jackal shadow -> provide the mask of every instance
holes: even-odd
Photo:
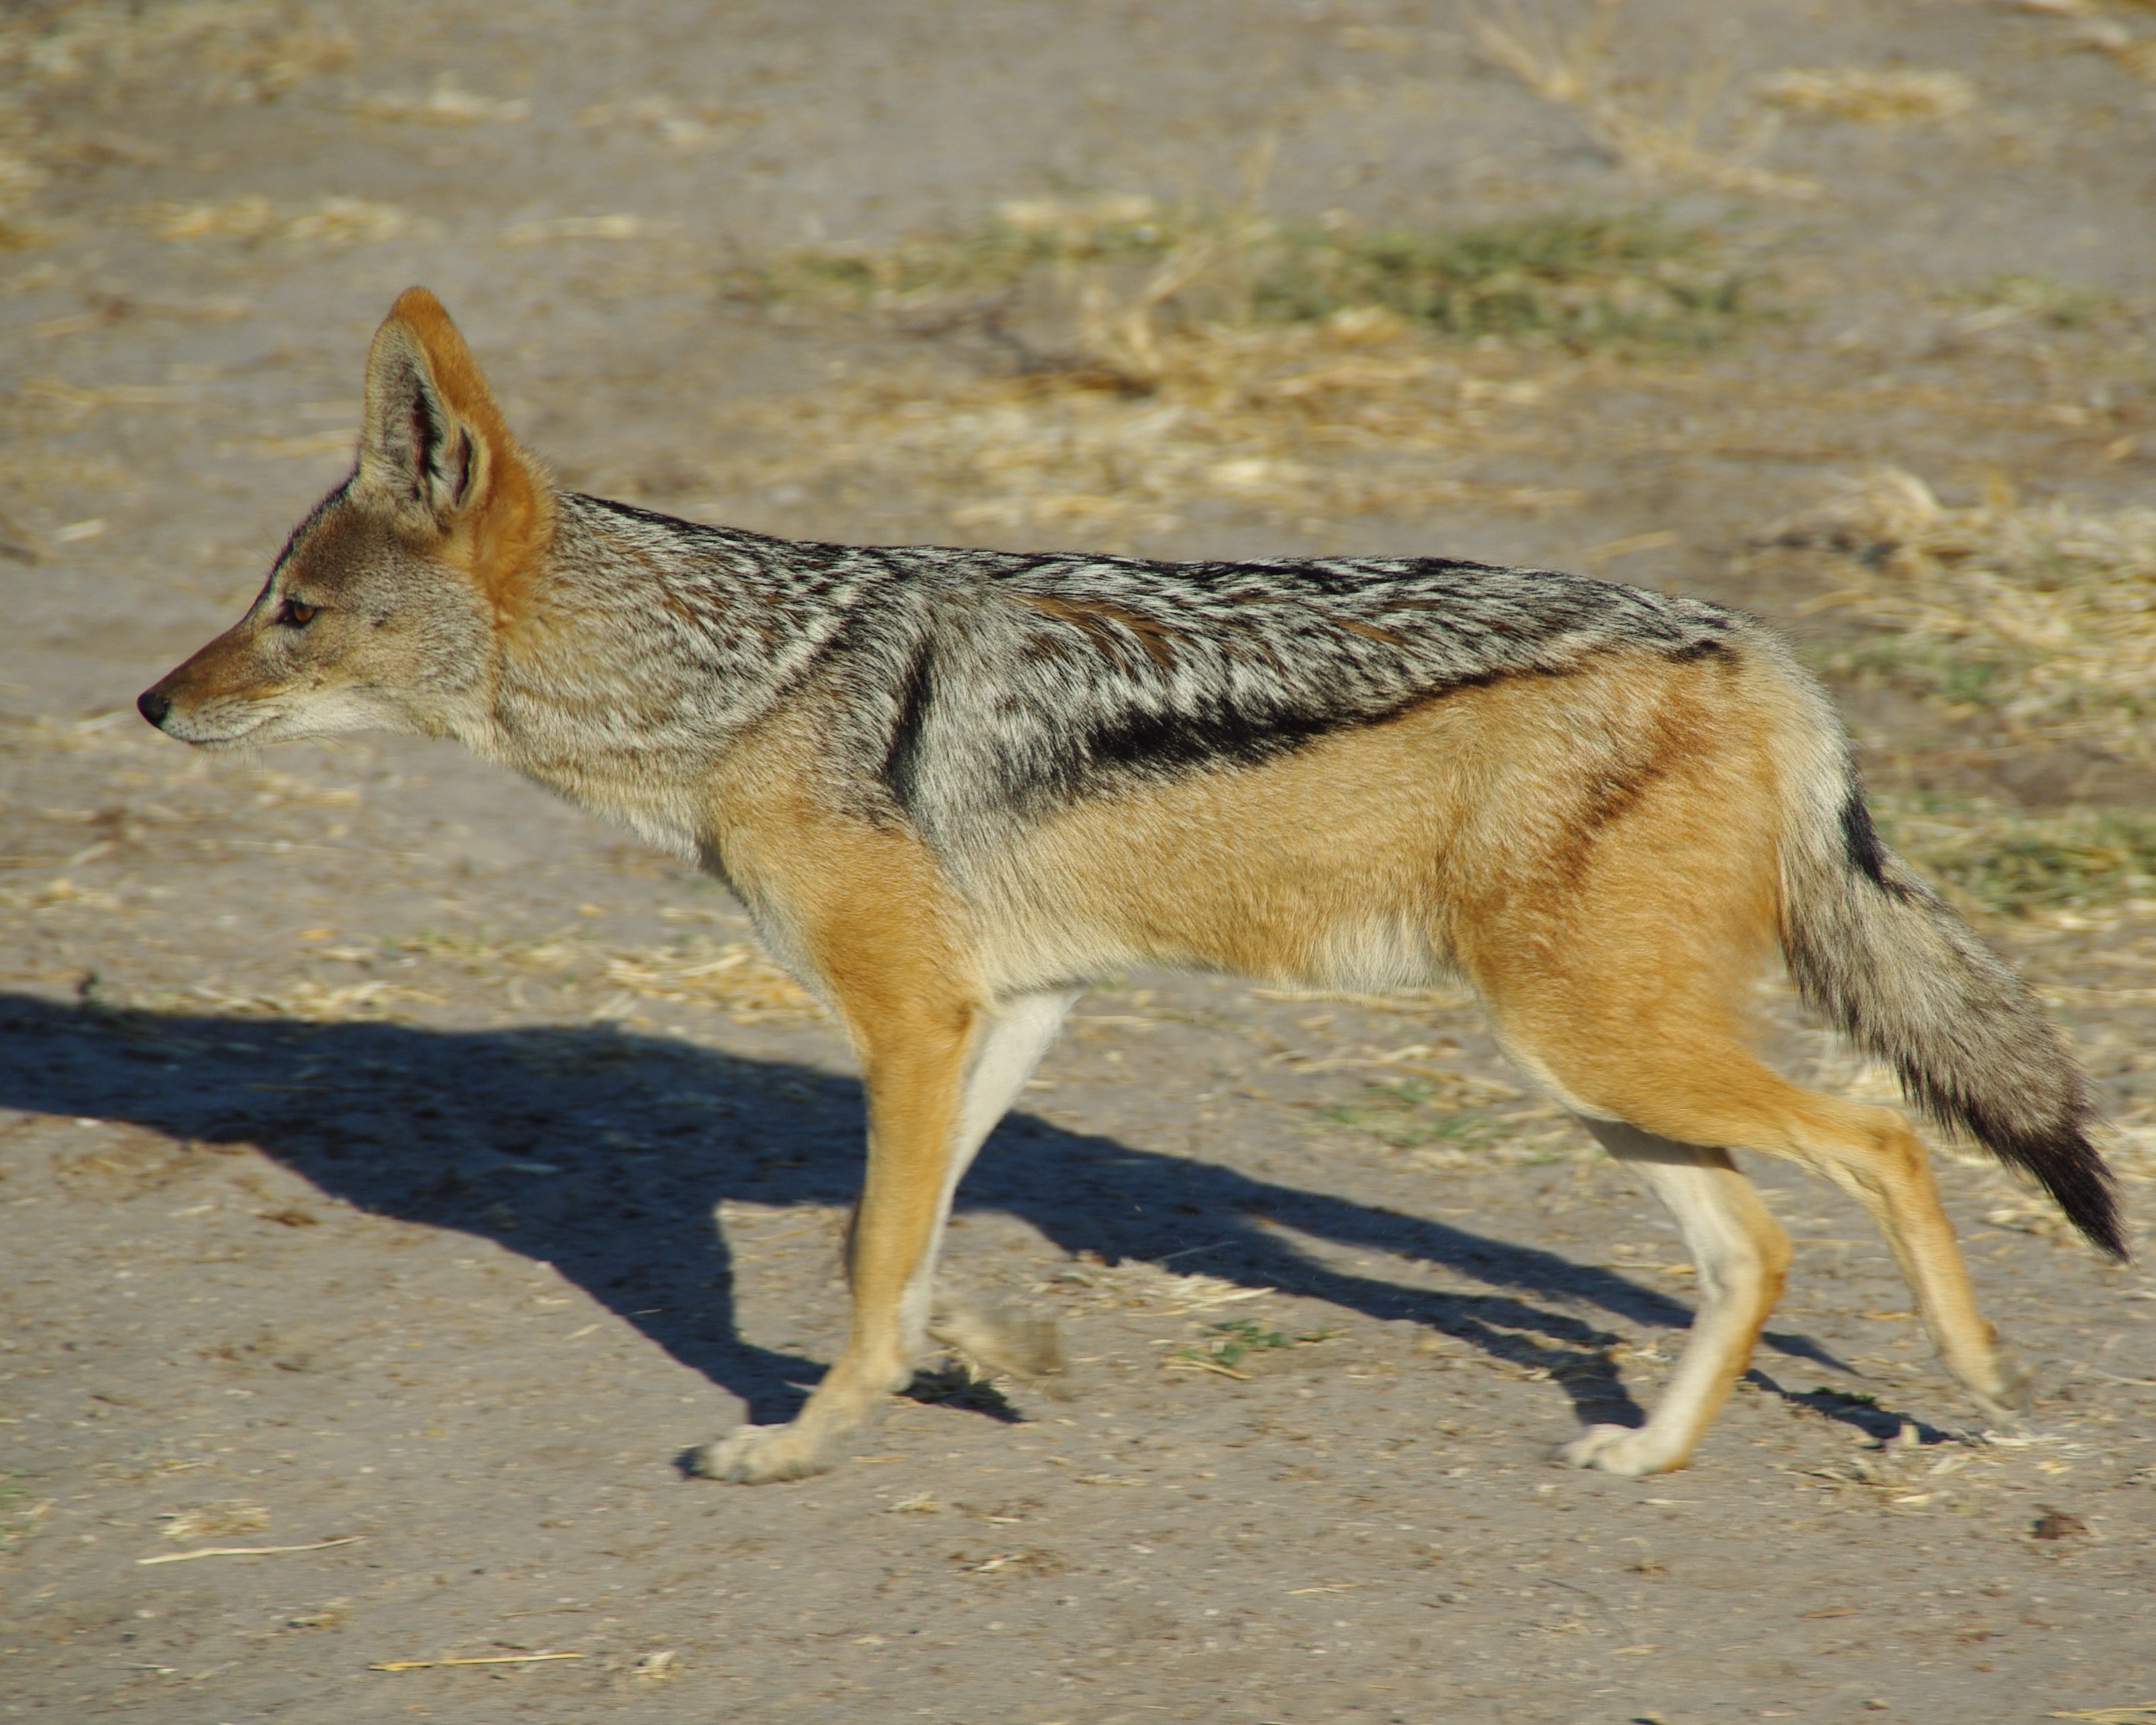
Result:
[[[734,1323],[732,1266],[716,1211],[728,1199],[771,1205],[850,1204],[861,1170],[862,1093],[854,1079],[600,1027],[453,1031],[398,1024],[167,1014],[0,993],[0,1107],[127,1121],[178,1140],[254,1146],[330,1194],[370,1212],[492,1239],[572,1280],[684,1364],[738,1396],[759,1422],[788,1417],[822,1364],[747,1341]],[[969,1177],[958,1208],[1013,1213],[1068,1253],[1158,1262],[1330,1302],[1378,1320],[1418,1322],[1562,1384],[1585,1419],[1639,1420],[1606,1352],[1623,1337],[1607,1320],[1676,1331],[1691,1321],[1686,1307],[1619,1274],[1448,1224],[1065,1130],[1021,1112],[1004,1122]],[[1476,1286],[1469,1291],[1432,1291],[1341,1271],[1297,1248],[1295,1234],[1421,1260]],[[1804,1399],[1827,1416],[1891,1434],[1900,1416],[1861,1404],[1831,1405]],[[1770,1333],[1765,1340],[1784,1354],[1846,1370],[1808,1338]]]

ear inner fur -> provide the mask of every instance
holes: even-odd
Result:
[[[552,540],[555,517],[552,489],[542,467],[512,436],[473,354],[437,298],[424,287],[413,286],[402,293],[375,337],[367,371],[369,426],[395,407],[382,398],[398,387],[398,372],[408,366],[413,388],[429,393],[446,415],[439,449],[426,449],[415,426],[413,455],[423,475],[439,459],[446,468],[449,506],[433,511],[433,529],[444,536],[440,551],[473,579],[506,624],[530,611],[529,581]],[[416,402],[404,411],[424,411],[424,403]]]

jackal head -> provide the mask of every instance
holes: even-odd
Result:
[[[292,739],[364,728],[454,735],[474,742],[486,728],[502,627],[518,609],[553,529],[551,492],[542,470],[514,441],[467,346],[433,294],[415,286],[400,296],[371,345],[356,470],[295,528],[246,616],[138,697],[142,716],[172,737],[202,746]]]

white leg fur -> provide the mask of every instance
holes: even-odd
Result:
[[[901,1334],[908,1349],[917,1353],[927,1343],[932,1329],[988,1363],[1023,1373],[1039,1368],[1014,1356],[1019,1349],[998,1347],[998,1324],[988,1315],[957,1308],[938,1312],[935,1298],[935,1269],[956,1189],[987,1138],[1015,1101],[1081,991],[1071,988],[1025,996],[1009,1004],[983,1028],[966,1081],[957,1136],[947,1167],[936,1221],[925,1252],[906,1285],[901,1308]]]
[[[1748,1363],[1757,1335],[1781,1291],[1791,1253],[1787,1237],[1724,1150],[1677,1143],[1622,1122],[1584,1118],[1583,1122],[1616,1158],[1634,1169],[1675,1218],[1697,1270],[1699,1304],[1686,1347],[1658,1404],[1643,1428],[1596,1425],[1559,1451],[1560,1460],[1632,1476],[1682,1467]]]

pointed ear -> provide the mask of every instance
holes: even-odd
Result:
[[[434,295],[415,286],[402,294],[376,334],[368,357],[359,461],[360,482],[387,495],[399,512],[443,530],[484,510],[492,493],[524,465],[469,347]]]

